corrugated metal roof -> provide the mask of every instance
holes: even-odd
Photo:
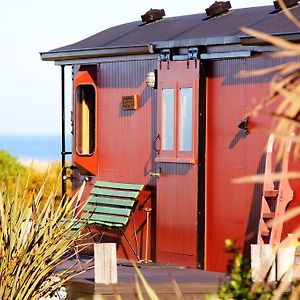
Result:
[[[133,22],[113,27],[105,30],[73,44],[52,50],[48,52],[41,53],[42,59],[49,60],[70,59],[76,57],[94,57],[108,55],[118,55],[118,49],[122,49],[122,54],[127,53],[149,53],[153,49],[147,45],[153,45],[155,49],[174,43],[186,45],[211,45],[239,43],[240,37],[246,35],[240,31],[240,27],[244,26],[271,34],[282,35],[295,34],[300,32],[292,22],[287,19],[281,11],[274,13],[274,6],[263,6],[261,7],[245,8],[232,10],[228,13],[214,18],[207,18],[205,13],[177,17],[165,18],[156,22],[145,24],[141,21]],[[300,6],[289,9],[300,20]]]

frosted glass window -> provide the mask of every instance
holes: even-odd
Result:
[[[180,90],[179,101],[179,151],[192,151],[192,130],[193,108],[193,89],[191,88],[181,88]]]
[[[75,132],[76,142],[76,149],[79,154],[84,155],[88,155],[93,153],[95,149],[95,105],[96,99],[95,88],[91,85],[79,85],[76,90],[76,100],[75,104],[76,122],[76,128]]]
[[[169,151],[174,149],[174,108],[175,110],[174,101],[174,89],[170,89],[168,88],[162,90],[162,134],[161,141],[162,143],[161,150]]]

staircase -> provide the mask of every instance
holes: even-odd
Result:
[[[278,190],[274,188],[274,181],[272,177],[272,171],[273,169],[272,164],[273,148],[275,136],[271,134],[268,140],[267,146],[265,170],[265,178],[264,182],[260,217],[257,244],[280,244],[283,225],[283,221],[279,219],[284,215],[288,204],[293,198],[293,193],[286,175],[288,171],[289,157],[293,133],[285,144],[279,183]]]
[[[287,176],[291,145],[293,134],[287,140],[284,146],[284,151],[282,161],[281,172],[275,173],[277,176],[276,181],[279,181],[278,188],[275,188],[274,179],[274,174],[272,164],[274,160],[273,155],[273,148],[275,136],[271,134],[268,140],[266,154],[265,173],[262,197],[260,218],[258,231],[257,244],[251,245],[251,267],[253,271],[252,276],[253,281],[273,281],[280,280],[285,273],[285,280],[289,281],[293,278],[300,278],[300,247],[295,248],[287,247],[279,248],[275,254],[273,246],[281,242],[281,238],[283,226],[283,222],[281,217],[285,214],[288,204],[293,198],[293,192],[290,186]]]
[[[294,266],[293,275],[293,279],[300,280],[300,247],[298,246],[297,245],[295,253]]]

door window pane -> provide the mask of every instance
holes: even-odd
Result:
[[[75,112],[76,114],[76,129],[75,133],[76,141],[76,149],[79,154],[84,155],[88,155],[93,153],[95,149],[95,103],[96,99],[95,88],[91,85],[79,85],[76,90]]]
[[[161,150],[169,151],[174,149],[174,111],[175,107],[174,106],[174,89],[170,89],[168,88],[162,90],[162,138],[161,136],[162,141],[162,145]]]
[[[181,88],[180,90],[179,101],[179,151],[192,151],[192,133],[193,103],[193,89],[191,88]]]

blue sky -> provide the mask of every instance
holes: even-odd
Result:
[[[150,1],[132,0],[123,1],[77,0],[54,0],[50,1],[34,0],[13,0],[0,2],[0,33],[1,45],[0,49],[1,61],[0,84],[0,103],[1,107],[0,124],[0,135],[29,134],[60,134],[60,68],[55,66],[52,62],[41,62],[39,53],[72,43],[112,26],[140,19],[140,15],[144,13],[151,8],[164,8],[167,16],[183,15],[202,12],[215,1],[209,1],[189,0],[185,1],[171,0],[154,0]],[[250,1],[230,0],[233,8],[267,5],[273,5],[273,0],[254,0]],[[71,89],[70,72],[66,71],[67,87],[66,93],[67,109],[70,109],[71,97]],[[65,118],[69,125],[69,115]]]

